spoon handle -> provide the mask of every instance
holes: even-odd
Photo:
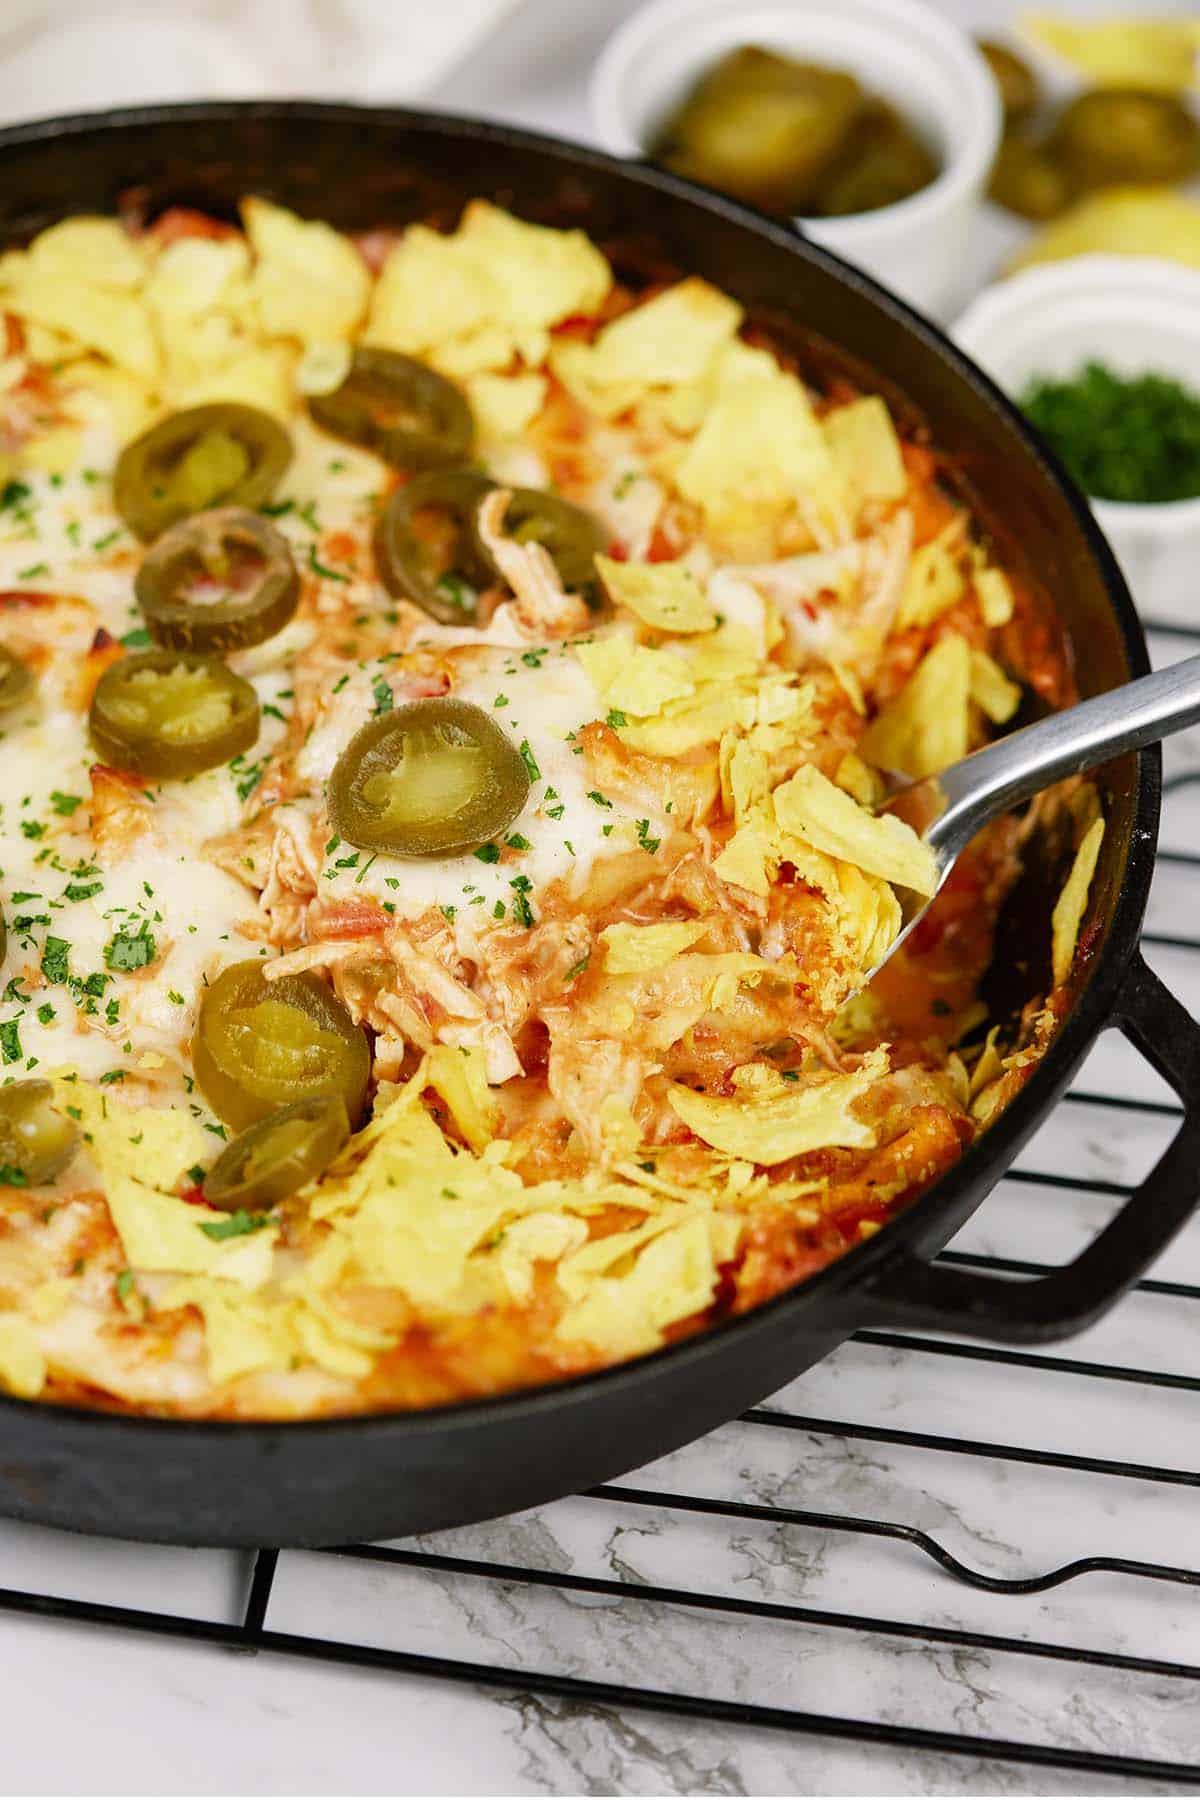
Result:
[[[1200,654],[1108,691],[1004,737],[963,759],[937,777],[943,810],[926,833],[928,841],[944,855],[954,856],[989,820],[1068,775],[1089,770],[1119,754],[1142,747],[1200,721],[1200,658]]]

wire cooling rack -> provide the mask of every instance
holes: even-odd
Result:
[[[624,1713],[635,1711],[929,1754],[1103,1776],[1200,1787],[1200,1561],[1194,1520],[1200,1473],[1200,1222],[1194,1223],[1114,1314],[1061,1352],[1036,1353],[896,1332],[866,1331],[763,1407],[632,1477],[515,1519],[395,1544],[256,1554],[236,1609],[171,1582],[178,1612],[160,1610],[161,1580],[147,1579],[145,1605],[114,1604],[105,1594],[130,1592],[130,1559],[218,1556],[100,1546],[4,1526],[0,1544],[1,1611],[362,1668]],[[943,1261],[1018,1278],[1044,1272],[1099,1229],[1172,1137],[1180,1108],[1148,1067],[1111,1033],[1096,1047],[1073,1089]],[[1200,735],[1170,745],[1162,853],[1144,943],[1149,960],[1193,1011],[1200,1009],[1200,857],[1188,848],[1200,819]],[[1151,633],[1161,661],[1200,645],[1200,631],[1164,623]],[[86,1560],[104,1549],[122,1559],[119,1584]]]

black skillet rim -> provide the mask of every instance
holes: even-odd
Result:
[[[602,1386],[632,1391],[655,1381],[660,1370],[723,1355],[736,1340],[781,1327],[789,1315],[861,1289],[933,1220],[974,1187],[987,1191],[1009,1165],[1012,1154],[1053,1103],[1086,1049],[1109,1023],[1137,949],[1153,871],[1161,802],[1161,750],[1154,746],[1137,753],[1131,804],[1131,827],[1119,887],[1103,941],[1066,1019],[1029,1081],[1002,1115],[924,1195],[888,1226],[814,1275],[751,1311],[626,1363],[531,1388],[413,1411],[388,1411],[309,1420],[183,1420],[0,1396],[0,1410],[19,1414],[26,1427],[39,1414],[38,1428],[103,1433],[109,1445],[123,1434],[154,1435],[182,1451],[225,1438],[303,1438],[314,1445],[402,1432],[414,1438],[529,1418],[585,1399]],[[367,106],[297,98],[266,101],[198,101],[77,113],[0,128],[0,163],[7,147],[130,127],[193,121],[199,124],[286,119],[347,124],[367,121],[406,130],[544,152],[559,165],[623,176],[671,201],[681,198],[818,266],[867,298],[932,349],[1017,437],[1069,509],[1105,587],[1131,677],[1150,670],[1147,641],[1126,582],[1086,500],[1051,451],[1002,391],[940,329],[841,258],[786,226],[647,163],[626,160],[552,136],[469,117],[417,108]]]

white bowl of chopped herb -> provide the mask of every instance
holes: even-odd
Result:
[[[1194,624],[1197,610],[1196,572],[1200,555],[1200,273],[1154,257],[1086,256],[1022,273],[982,293],[954,329],[958,342],[1021,406],[1091,500],[1097,519],[1115,549],[1141,607],[1149,616]]]

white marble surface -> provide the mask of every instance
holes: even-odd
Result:
[[[40,1793],[1073,1794],[1174,1792],[1166,1786],[770,1732],[471,1688],[1,1615],[5,1789]],[[292,1553],[281,1559],[267,1624],[274,1630],[338,1637],[535,1671],[550,1670],[849,1717],[1193,1763],[1200,1759],[1195,1683],[920,1642],[875,1630],[757,1619]],[[1200,1621],[1193,1590],[1093,1575],[1041,1597],[986,1596],[953,1582],[915,1549],[836,1531],[700,1517],[641,1505],[579,1499],[426,1542],[444,1555],[647,1584],[1200,1664]],[[1011,1577],[1092,1553],[1198,1564],[1194,1488],[876,1442],[860,1436],[736,1423],[627,1480],[645,1488],[902,1521],[922,1528],[975,1568]],[[1200,1442],[1196,1394],[858,1343],[849,1345],[770,1401],[773,1410],[817,1420],[1198,1470]],[[237,1554],[149,1550],[0,1524],[0,1585],[234,1622],[245,1601],[250,1562]],[[439,102],[583,135],[582,84],[589,56],[630,0],[530,0],[437,91]],[[1102,1188],[1068,1191],[1007,1179],[962,1234],[957,1248],[1052,1261],[1073,1254],[1117,1204]],[[1168,1137],[1169,1120],[1069,1101],[1022,1155],[1022,1171],[1082,1173],[1099,1184],[1137,1181]],[[1137,1293],[1082,1339],[1048,1354],[1200,1376],[1195,1301]],[[1162,1100],[1163,1084],[1111,1033],[1095,1048],[1077,1088]],[[1160,866],[1149,927],[1162,935],[1196,935],[1200,872]],[[1194,1010],[1200,1009],[1200,955],[1158,946],[1150,959]],[[1200,813],[1186,786],[1168,801],[1164,846],[1189,849]],[[1200,1283],[1200,1223],[1174,1244],[1156,1275]],[[1200,735],[1170,746],[1169,771],[1200,778]],[[971,25],[1004,17],[1004,0],[953,7]],[[1003,246],[995,231],[979,247],[981,274]],[[1168,661],[1188,646],[1157,634],[1155,657]]]

